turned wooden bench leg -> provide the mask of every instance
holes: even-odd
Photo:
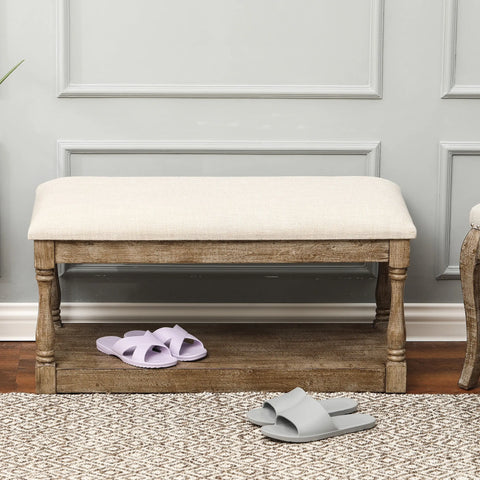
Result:
[[[37,393],[56,393],[56,370],[54,351],[55,334],[52,313],[52,292],[55,281],[54,242],[50,241],[35,241],[35,261],[36,279],[38,284],[39,294],[39,300],[38,315],[36,333],[36,365],[35,369],[36,377],[36,389]]]
[[[404,393],[406,390],[406,358],[405,354],[406,334],[404,311],[404,288],[407,275],[407,269],[409,262],[409,240],[396,240],[390,242],[389,272],[389,276],[391,288],[391,297],[390,316],[387,331],[387,341],[386,388],[386,393]]]
[[[60,309],[61,301],[61,293],[58,272],[58,268],[55,263],[54,272],[54,280],[52,283],[52,294],[51,298],[52,316],[55,327],[62,327],[63,325],[61,319],[61,307]]]
[[[458,384],[462,388],[467,389],[472,388],[477,385],[480,373],[480,312],[479,301],[480,269],[478,266],[478,254],[480,238],[480,231],[476,229],[471,229],[467,235],[462,245],[460,257],[460,271],[465,313],[467,333],[467,345],[464,366]]]
[[[391,294],[391,290],[389,276],[389,268],[387,262],[379,262],[378,267],[378,274],[375,293],[376,301],[376,314],[374,323],[388,321],[390,313]]]

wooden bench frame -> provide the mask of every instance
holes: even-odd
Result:
[[[60,314],[61,297],[57,265],[62,263],[159,264],[189,264],[302,263],[369,262],[379,262],[379,270],[376,291],[376,322],[388,321],[385,392],[406,392],[405,330],[404,307],[404,286],[409,262],[410,240],[373,240],[273,241],[88,241],[36,240],[34,244],[36,277],[39,290],[39,305],[36,335],[37,348],[36,357],[36,387],[38,393],[57,393],[55,353],[55,329],[62,326]]]

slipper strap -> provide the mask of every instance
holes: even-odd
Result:
[[[336,431],[338,429],[333,422],[331,416],[319,402],[311,397],[306,396],[300,403],[285,411],[277,417],[277,420],[283,418],[289,421],[296,429],[300,437],[309,436]]]
[[[168,348],[159,341],[150,331],[146,331],[144,335],[140,336],[125,337],[120,339],[112,346],[112,350],[119,355],[124,356],[126,351],[134,348],[131,358],[132,361],[144,363],[148,352],[154,347],[158,347],[159,349],[168,351]]]
[[[177,357],[181,355],[180,352],[183,345],[185,339],[190,339],[196,344],[203,346],[202,342],[178,325],[175,325],[173,328],[169,327],[163,327],[159,329],[154,332],[155,336],[162,342],[167,345],[173,355]]]
[[[265,401],[263,405],[265,407],[271,407],[277,415],[286,410],[294,406],[300,402],[306,396],[306,392],[300,387],[297,387],[291,391],[273,398]]]

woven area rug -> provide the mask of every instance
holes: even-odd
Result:
[[[375,415],[379,425],[371,430],[307,444],[288,444],[272,441],[262,436],[258,428],[245,421],[245,412],[260,405],[266,394],[256,393],[139,395],[60,395],[0,394],[0,479],[78,480],[217,479],[300,479],[304,480],[339,479],[480,479],[480,395],[414,395],[348,394],[359,401],[359,411]],[[318,399],[341,394],[312,394]]]

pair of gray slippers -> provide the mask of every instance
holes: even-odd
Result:
[[[248,412],[247,419],[255,425],[262,426],[261,430],[262,434],[276,440],[299,443],[319,440],[372,428],[377,424],[375,418],[366,414],[351,414],[358,409],[358,403],[352,398],[336,398],[321,400],[316,400],[309,395],[302,388],[298,387],[289,392],[265,401],[262,407],[254,409]]]

